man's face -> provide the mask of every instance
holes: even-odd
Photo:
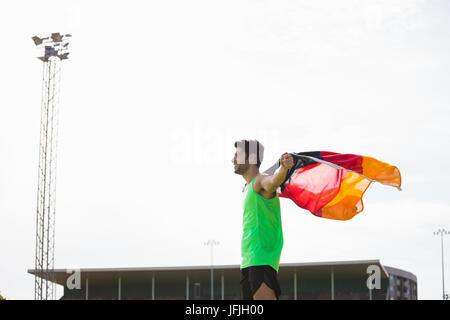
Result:
[[[237,146],[236,151],[234,157],[232,160],[234,167],[234,173],[242,175],[243,174],[246,172],[249,166],[249,164],[246,164],[245,161],[245,152],[242,148],[238,147]]]

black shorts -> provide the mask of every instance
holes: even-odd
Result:
[[[240,283],[242,292],[243,300],[253,300],[253,296],[257,291],[260,287],[263,282],[270,288],[274,291],[278,301],[281,291],[279,284],[277,273],[272,267],[267,265],[262,266],[253,266],[241,269],[241,279]]]

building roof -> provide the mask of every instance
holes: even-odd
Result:
[[[413,280],[413,281],[417,282],[417,278],[413,273],[403,270],[400,269],[387,266],[385,266],[386,271],[388,271],[389,275],[399,276],[404,278]]]
[[[148,278],[157,273],[174,273],[196,271],[210,271],[211,265],[205,266],[182,266],[160,267],[139,267],[117,268],[83,268],[79,269],[82,278],[95,278],[105,283],[109,283],[112,279],[116,279],[120,276],[125,276],[132,281],[138,282]],[[369,265],[375,265],[379,267],[382,272],[382,278],[387,278],[389,274],[379,260],[360,260],[356,261],[341,261],[319,262],[293,263],[284,263],[280,264],[280,276],[284,270],[292,269],[301,272],[306,272],[320,276],[333,270],[339,271],[350,276],[357,274],[367,276],[366,270]],[[68,277],[72,274],[76,268],[69,268],[65,269],[54,269],[55,283],[65,286]],[[240,265],[214,265],[214,271],[227,270],[239,270]],[[36,270],[30,268],[27,273],[36,274]]]

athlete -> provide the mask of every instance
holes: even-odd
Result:
[[[259,173],[259,168],[263,158],[264,147],[256,140],[241,140],[234,143],[236,150],[233,160],[235,174],[242,175],[246,182],[244,189],[243,210],[243,230],[241,246],[242,261],[241,266],[241,289],[244,300],[278,300],[281,293],[278,278],[279,263],[283,244],[283,238],[280,211],[280,204],[277,189],[283,182],[289,169],[293,167],[294,163],[293,156],[285,152],[280,159],[280,167],[272,176]]]

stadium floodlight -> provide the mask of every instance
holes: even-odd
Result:
[[[48,57],[53,56],[57,56],[58,52],[59,51],[55,50],[54,45],[53,47],[51,46],[45,46],[45,56]]]
[[[43,50],[44,54],[38,57],[43,63],[41,110],[41,126],[39,156],[36,224],[35,285],[35,300],[41,300],[55,299],[54,257],[55,239],[56,187],[56,162],[58,129],[60,70],[61,70],[60,61],[68,58],[66,39],[59,33],[53,33],[50,37],[42,38],[35,36],[31,38],[39,50]]]
[[[68,59],[69,52],[68,54],[68,52],[63,54],[57,55],[61,60]]]
[[[203,245],[208,246],[210,246],[211,261],[210,278],[211,278],[210,282],[211,286],[210,293],[210,299],[213,300],[214,300],[214,276],[213,257],[213,247],[219,245],[220,243],[220,242],[213,240],[208,240],[208,241],[203,243]]]
[[[41,38],[37,36],[33,36],[32,39],[34,42],[36,46],[40,46],[44,41],[50,39],[50,37]]]
[[[37,58],[44,62],[48,62],[51,57],[57,57],[61,60],[68,59],[68,53],[67,51],[69,43],[67,37],[72,35],[66,35],[64,36],[59,33],[54,33],[49,37],[41,38],[37,36],[33,36],[32,39],[37,47],[42,48],[41,44],[45,44],[44,51],[44,55]]]
[[[60,33],[52,33],[51,37],[54,42],[61,42],[63,37]]]
[[[443,300],[447,300],[447,296],[445,292],[445,286],[444,281],[445,283],[444,270],[444,257],[443,240],[443,236],[446,235],[450,234],[450,232],[449,232],[444,229],[438,229],[438,231],[432,233],[435,235],[440,235],[441,237],[441,245],[442,263],[442,284],[443,296]]]
[[[41,44],[42,44],[43,40],[40,38],[36,36],[33,36],[32,39],[37,47],[38,46]]]

